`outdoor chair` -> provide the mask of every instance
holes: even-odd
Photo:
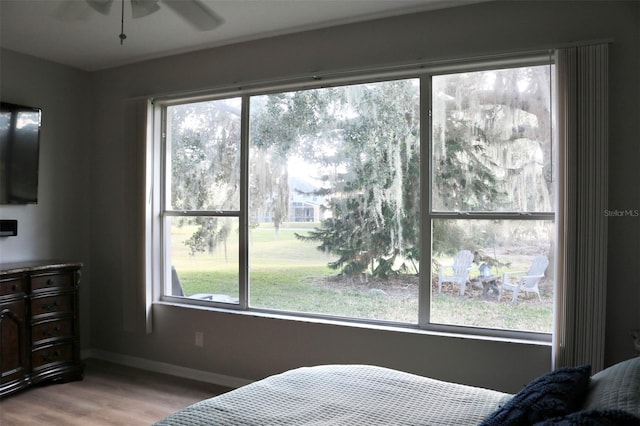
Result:
[[[181,297],[187,297],[193,299],[206,300],[225,303],[238,303],[238,299],[231,297],[227,295],[219,294],[199,293],[188,296],[185,295],[180,279],[174,266],[171,267],[172,289],[172,294],[170,295]]]
[[[523,291],[527,294],[530,293],[536,293],[540,301],[542,301],[539,289],[539,283],[544,277],[545,272],[549,262],[548,258],[545,256],[538,256],[533,259],[531,266],[528,271],[519,271],[505,272],[503,275],[503,279],[498,299],[499,301],[505,289],[513,292],[512,304],[516,302],[520,292]],[[510,280],[510,275],[519,275],[514,284]]]
[[[442,282],[458,283],[460,286],[460,295],[464,295],[467,282],[474,258],[474,254],[467,250],[462,250],[455,255],[452,265],[440,265],[439,269],[438,292],[441,293],[442,289]],[[453,269],[451,274],[447,274],[447,269],[449,268]]]

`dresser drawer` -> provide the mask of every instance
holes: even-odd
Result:
[[[71,342],[62,344],[58,344],[44,347],[33,351],[31,359],[31,366],[34,371],[44,368],[51,364],[69,362],[73,362],[73,343]]]
[[[6,278],[0,280],[0,296],[6,296],[16,294],[25,293],[26,287],[25,278],[21,276],[18,277]]]
[[[47,321],[36,324],[32,326],[31,331],[32,345],[35,346],[57,339],[68,338],[72,338],[74,335],[73,322],[71,318],[64,319],[60,319]]]
[[[62,290],[71,289],[73,285],[73,272],[57,272],[59,273],[52,274],[34,275],[31,279],[31,290],[36,291],[46,289],[60,289]]]
[[[62,313],[69,313],[73,312],[73,294],[62,294],[53,296],[32,298],[31,303],[31,315],[34,317],[45,314]]]

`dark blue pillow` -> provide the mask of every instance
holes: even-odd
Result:
[[[536,426],[640,426],[640,419],[630,413],[620,410],[586,410],[572,413],[566,416],[549,419],[534,425]]]
[[[587,393],[591,369],[590,364],[577,367],[569,367],[561,368],[535,379],[527,385],[504,405],[485,419],[479,426],[492,426],[531,425],[544,420],[569,414],[579,409]]]

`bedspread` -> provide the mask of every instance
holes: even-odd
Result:
[[[328,365],[299,368],[275,375],[213,398],[201,401],[175,413],[160,421],[157,425],[195,426],[202,425],[236,426],[299,425],[339,425],[362,426],[386,425],[476,425],[512,396],[501,392],[437,380],[381,367],[361,365]]]

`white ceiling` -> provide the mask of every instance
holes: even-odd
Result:
[[[225,21],[218,28],[208,31],[197,31],[160,0],[160,10],[148,16],[135,19],[131,18],[130,0],[124,0],[124,33],[128,36],[121,46],[119,36],[120,32],[122,0],[115,0],[108,16],[102,15],[90,7],[85,0],[0,0],[0,46],[9,49],[85,70],[93,71],[163,56],[271,36],[390,16],[463,5],[485,0],[195,0],[212,10]]]

